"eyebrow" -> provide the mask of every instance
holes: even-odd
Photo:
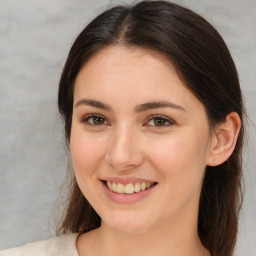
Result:
[[[181,110],[186,112],[185,108],[184,108],[181,106],[168,101],[155,101],[146,103],[136,106],[135,111],[136,112],[142,112],[153,109],[158,108],[165,108],[167,107],[172,108],[177,110]]]
[[[184,111],[186,112],[185,108],[184,108],[181,106],[168,101],[151,101],[153,102],[148,102],[143,104],[137,105],[135,108],[135,112],[140,113],[140,112],[144,112],[152,109],[161,108],[165,108],[167,107],[172,108],[178,110]],[[79,100],[75,105],[75,107],[77,107],[81,105],[86,105],[102,109],[106,110],[113,111],[110,105],[105,104],[99,101],[91,99],[87,99],[86,98]]]
[[[112,110],[112,108],[108,105],[96,100],[90,99],[84,99],[86,98],[79,100],[75,105],[75,107],[77,107],[81,105],[86,105],[102,109],[107,110],[113,111]]]

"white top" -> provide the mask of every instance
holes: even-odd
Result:
[[[76,242],[78,234],[79,233],[75,233],[71,234],[66,234],[59,237],[52,238],[48,240],[31,243],[25,245],[20,247],[17,247],[5,250],[0,252],[0,256],[78,256],[78,253],[76,247]]]

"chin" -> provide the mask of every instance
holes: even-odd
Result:
[[[121,218],[109,218],[109,219],[105,221],[103,219],[104,224],[109,228],[115,231],[116,232],[127,234],[136,234],[145,232],[148,228],[148,224],[146,224],[145,219],[141,220],[141,221],[137,218],[129,218],[128,216],[124,216]]]
[[[130,235],[134,234],[138,234],[146,232],[146,230],[147,230],[145,226],[141,227],[143,226],[130,225],[130,226],[124,224],[123,226],[117,225],[112,225],[108,227],[110,228],[116,232],[125,234]]]

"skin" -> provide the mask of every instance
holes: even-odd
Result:
[[[102,50],[92,57],[81,69],[75,81],[73,114],[70,143],[71,154],[77,181],[81,191],[102,219],[102,224],[100,228],[79,236],[77,242],[77,248],[79,255],[107,256],[124,255],[131,256],[142,255],[169,255],[178,256],[211,255],[202,245],[197,235],[197,223],[199,199],[206,166],[220,163],[230,154],[235,143],[235,136],[239,127],[239,118],[234,114],[229,119],[230,127],[237,130],[228,137],[226,126],[220,127],[215,136],[211,135],[205,109],[201,102],[182,84],[173,66],[166,58],[159,54],[148,50],[134,47],[110,46]],[[100,180],[110,176],[115,177],[134,177],[157,182],[157,184],[147,196],[138,202],[130,204],[121,204],[111,201],[104,191]],[[150,102],[161,102],[175,103],[175,106],[158,107],[146,109],[140,105]],[[92,103],[88,99],[103,103],[107,108],[103,110],[102,105]],[[224,154],[226,151],[220,149],[220,145],[228,148],[230,152]],[[99,119],[92,117],[96,114],[101,115]]]

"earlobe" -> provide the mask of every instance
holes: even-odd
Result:
[[[208,166],[216,166],[221,164],[225,162],[230,156],[233,153],[239,133],[241,126],[241,120],[239,116],[236,112],[232,112],[227,115],[226,120],[224,123],[222,123],[216,127],[215,132],[215,133],[212,138],[212,144],[211,142],[210,152],[207,163]]]

